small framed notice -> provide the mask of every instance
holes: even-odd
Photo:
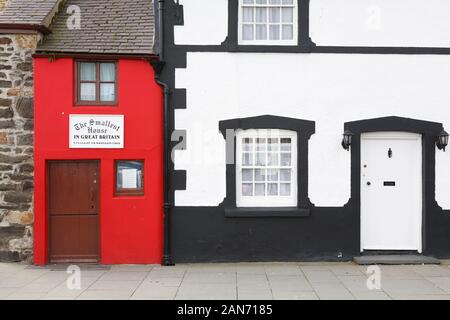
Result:
[[[69,134],[69,147],[72,149],[124,149],[124,115],[70,115]]]
[[[118,196],[137,195],[144,195],[144,161],[138,160],[119,160],[115,162],[116,182],[115,194]]]
[[[138,188],[138,170],[136,169],[122,169],[121,173],[122,177],[122,188],[125,189],[134,189]]]

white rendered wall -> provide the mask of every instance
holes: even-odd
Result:
[[[220,45],[226,38],[228,31],[228,0],[180,0],[180,4],[183,5],[184,15],[184,26],[174,26],[174,32],[175,44],[182,45]]]
[[[341,206],[348,202],[350,195],[350,154],[339,145],[345,122],[393,115],[431,121],[441,122],[450,130],[450,56],[418,55],[375,55],[228,53],[187,53],[187,69],[178,69],[176,73],[176,88],[187,88],[187,110],[176,110],[176,129],[187,129],[187,151],[176,151],[175,164],[176,170],[187,170],[187,191],[176,191],[176,206],[216,206],[222,202],[226,193],[225,160],[225,142],[218,129],[218,123],[222,120],[269,114],[316,121],[316,134],[310,139],[309,164],[309,197],[316,206]],[[437,151],[436,162],[436,196],[439,204],[445,209],[450,209],[450,149],[447,153]]]
[[[413,47],[450,47],[450,1],[446,0],[310,0],[310,32],[312,39],[317,45],[326,46],[384,46]]]

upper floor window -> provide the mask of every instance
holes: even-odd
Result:
[[[237,145],[236,148],[236,178],[237,187],[236,202],[238,207],[297,207],[297,133],[293,131],[273,129],[239,130],[236,136]]]
[[[239,44],[246,45],[296,45],[298,36],[298,17],[297,0],[239,0],[240,5],[239,12]]]
[[[80,61],[76,63],[76,103],[80,105],[113,105],[117,103],[117,66],[116,62],[102,62]]]

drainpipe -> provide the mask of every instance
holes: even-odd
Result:
[[[170,178],[171,154],[170,150],[171,144],[170,109],[169,107],[170,89],[170,85],[161,80],[160,76],[165,64],[164,39],[164,0],[158,0],[158,30],[159,52],[159,61],[153,61],[153,65],[155,67],[155,81],[163,88],[164,98],[164,154],[163,175],[164,179],[163,183],[164,187],[164,246],[162,265],[167,266],[173,266],[174,264],[172,257],[171,242],[171,213],[173,205],[170,201],[170,189],[171,191]]]

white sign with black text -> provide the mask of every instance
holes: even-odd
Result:
[[[110,149],[124,149],[124,115],[70,115],[69,133],[70,137],[69,147],[73,149],[79,148],[91,149],[95,148]]]

